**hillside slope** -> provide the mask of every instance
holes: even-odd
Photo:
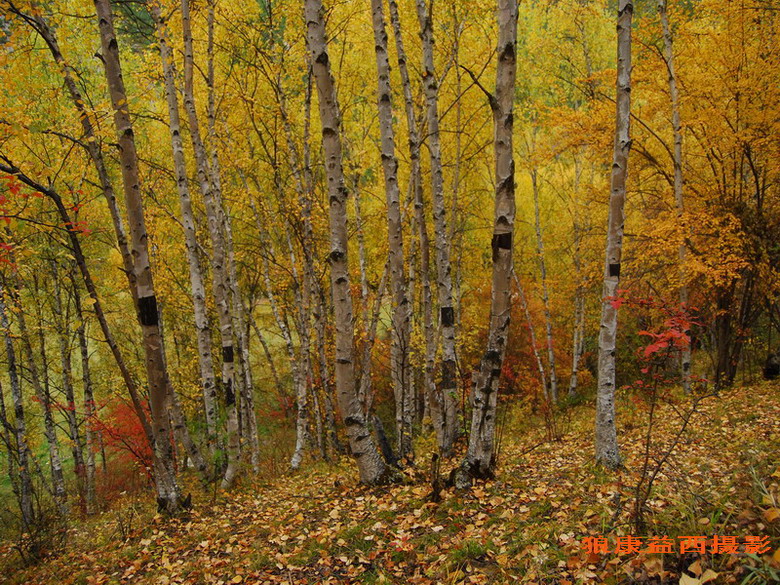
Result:
[[[780,467],[780,392],[776,385],[734,389],[703,401],[684,432],[679,434],[684,404],[659,409],[654,427],[652,457],[663,458],[677,433],[681,440],[664,464],[647,505],[647,530],[638,553],[614,554],[617,538],[639,537],[633,522],[634,488],[641,468],[648,410],[643,403],[624,399],[619,406],[619,429],[626,469],[612,475],[592,466],[592,405],[575,406],[558,417],[559,441],[546,441],[544,423],[521,406],[514,409],[504,426],[499,474],[495,481],[477,485],[469,494],[444,489],[441,503],[429,502],[428,457],[418,456],[419,471],[409,473],[404,484],[372,489],[359,488],[349,460],[334,466],[314,465],[304,472],[261,485],[245,485],[236,493],[211,503],[207,494],[196,495],[191,517],[171,522],[154,515],[145,493],[73,530],[64,553],[32,568],[22,568],[9,543],[2,544],[3,579],[14,584],[184,583],[189,584],[259,583],[543,583],[567,585],[578,583],[771,583],[780,569]],[[737,554],[711,554],[711,539],[715,536],[757,537],[767,551],[764,555],[746,555],[741,544]],[[650,536],[668,536],[674,543],[674,553],[647,554]],[[681,555],[682,536],[707,536],[704,555],[690,549]],[[588,553],[584,545],[586,537],[607,537],[608,554]]]

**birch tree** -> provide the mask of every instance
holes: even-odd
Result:
[[[194,95],[194,60],[191,24],[190,4],[188,0],[181,0],[182,18],[182,31],[184,43],[184,104],[188,120],[189,131],[195,157],[198,183],[206,206],[208,228],[212,246],[211,256],[212,276],[212,287],[219,321],[222,352],[222,380],[227,416],[228,443],[227,447],[228,463],[222,482],[223,490],[231,487],[240,470],[240,441],[238,421],[238,404],[236,392],[235,360],[233,320],[230,308],[230,286],[228,281],[225,237],[218,200],[216,196],[211,167],[201,133]]]
[[[181,129],[178,98],[175,85],[176,72],[173,54],[169,45],[167,24],[163,18],[159,4],[152,2],[151,9],[155,19],[162,66],[169,120],[169,130],[173,158],[175,179],[180,202],[181,222],[183,228],[190,280],[191,298],[193,306],[201,386],[205,410],[206,432],[206,439],[209,452],[214,455],[217,426],[216,387],[212,354],[212,337],[208,319],[204,281],[198,253],[198,243],[190,193]]]
[[[435,73],[432,3],[426,4],[425,0],[417,0],[417,12],[422,42],[423,82],[426,101],[426,118],[428,127],[427,144],[430,155],[431,175],[431,186],[435,231],[434,243],[436,254],[436,268],[439,306],[439,322],[442,338],[441,378],[439,393],[439,399],[442,406],[441,433],[443,437],[442,453],[445,457],[450,455],[456,438],[457,426],[456,366],[454,312],[452,297],[452,286],[449,231],[447,224],[440,139],[438,104],[438,80]]]
[[[615,363],[618,320],[618,305],[615,301],[618,289],[621,267],[628,157],[631,146],[630,137],[631,42],[631,32],[634,3],[630,0],[620,0],[618,7],[617,38],[616,121],[610,192],[603,293],[599,341],[595,437],[595,454],[597,462],[611,468],[617,468],[621,463],[618,446],[615,417]]]
[[[404,268],[404,252],[400,202],[393,122],[392,91],[390,83],[390,67],[388,57],[388,42],[382,0],[371,0],[377,70],[378,90],[378,108],[381,139],[381,156],[384,176],[387,209],[388,239],[392,310],[392,328],[391,369],[396,405],[396,428],[399,457],[412,457],[412,433],[414,398],[412,391],[409,346],[411,340],[410,313],[411,306],[409,301]]]
[[[331,249],[329,255],[335,329],[336,357],[335,362],[336,388],[341,415],[346,427],[352,454],[356,460],[362,484],[380,484],[386,479],[387,469],[377,450],[356,393],[354,370],[354,338],[353,311],[349,280],[346,200],[348,192],[345,186],[342,162],[341,127],[340,113],[329,59],[324,21],[324,11],[321,0],[305,0],[304,14],[307,29],[307,45],[317,88],[329,202],[330,243]]]
[[[96,512],[95,474],[96,470],[95,463],[95,451],[96,441],[94,425],[95,409],[94,390],[91,371],[89,349],[86,331],[87,331],[78,284],[75,274],[71,270],[70,277],[72,286],[74,303],[78,325],[77,334],[81,364],[81,377],[83,388],[85,453],[86,476],[86,514],[92,514]]]
[[[423,395],[430,414],[437,437],[438,449],[443,453],[447,451],[446,444],[450,435],[446,430],[442,398],[435,385],[434,367],[437,345],[433,317],[433,303],[430,278],[430,247],[423,196],[423,184],[421,168],[421,141],[418,128],[405,48],[396,0],[388,0],[388,7],[395,40],[398,67],[402,83],[406,123],[408,135],[410,163],[410,187],[413,193],[414,211],[414,222],[419,243],[420,259],[419,267],[422,302],[422,324],[425,342],[425,355],[423,367]],[[414,272],[410,266],[410,276]],[[410,280],[410,298],[412,288]]]
[[[516,0],[498,0],[498,38],[495,94],[487,94],[493,116],[495,168],[495,216],[492,243],[492,287],[490,317],[487,348],[482,358],[474,386],[471,430],[467,454],[457,473],[456,484],[464,488],[474,478],[491,478],[496,464],[494,449],[497,397],[501,372],[507,345],[511,313],[511,284],[513,269],[513,240],[515,213],[515,166],[513,154],[513,111],[516,75],[516,55],[518,10]]]
[[[554,349],[554,344],[548,285],[546,261],[544,255],[544,243],[541,224],[539,200],[538,169],[534,166],[530,171],[534,204],[535,227],[537,247],[537,260],[539,265],[542,288],[542,297],[545,317],[546,341],[549,372],[549,389],[545,388],[546,397],[555,405],[558,400],[558,382]]]
[[[158,507],[170,514],[176,513],[181,506],[179,489],[176,482],[172,451],[169,439],[168,396],[168,380],[160,331],[158,309],[148,248],[148,235],[146,230],[137,155],[128,99],[123,80],[117,39],[115,33],[109,0],[95,0],[101,40],[102,57],[114,115],[114,123],[119,144],[119,150],[126,207],[131,236],[131,245],[134,262],[133,270],[138,302],[138,318],[143,334],[143,344],[149,389],[152,423],[154,433],[155,473],[158,498]]]
[[[12,400],[14,408],[15,420],[14,429],[16,449],[15,455],[19,476],[18,497],[21,515],[22,526],[23,530],[31,530],[34,520],[33,487],[29,461],[34,456],[30,451],[27,441],[26,418],[21,383],[17,368],[16,352],[13,343],[7,311],[4,286],[0,285],[0,327],[2,327],[7,362],[7,366],[11,387]]]

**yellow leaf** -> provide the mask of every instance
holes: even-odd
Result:
[[[702,568],[699,560],[697,560],[688,567],[688,571],[689,571],[695,575],[696,577],[700,577],[702,573]]]
[[[240,583],[243,581],[243,577],[241,575],[237,575],[232,578],[231,583],[236,584]]]
[[[765,510],[763,515],[767,522],[772,522],[780,517],[780,509],[773,507]]]
[[[708,568],[700,578],[700,582],[703,584],[713,581],[719,576],[719,574]]]
[[[699,579],[683,574],[679,581],[679,585],[701,585],[701,581]]]

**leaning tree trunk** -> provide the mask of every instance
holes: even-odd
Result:
[[[85,138],[84,143],[95,167],[103,194],[108,206],[130,291],[137,307],[137,294],[132,258],[117,200],[105,163],[93,122],[96,118],[95,113],[87,110],[85,101],[78,88],[73,70],[62,55],[56,36],[46,20],[40,15],[27,19],[46,42],[55,61],[61,70],[67,90],[77,112]],[[109,328],[75,231],[67,230],[77,264],[84,280],[88,292],[94,303],[94,309],[104,335],[122,375],[123,380],[133,403],[134,409],[151,447],[155,443],[151,426],[143,407],[136,383]],[[31,187],[44,194],[54,202],[63,225],[71,225],[68,212],[57,192],[48,188],[24,175],[19,178]],[[20,169],[13,169],[18,174]]]
[[[43,382],[35,358],[35,354],[31,340],[31,335],[28,330],[20,293],[21,279],[17,273],[16,278],[17,289],[10,291],[17,306],[17,313],[20,337],[22,342],[23,354],[38,401],[43,409],[43,431],[48,445],[54,498],[58,509],[61,515],[65,516],[68,512],[67,494],[56,424],[52,412],[52,402],[48,385]]]
[[[28,531],[32,529],[34,521],[33,494],[32,478],[30,473],[29,462],[32,456],[27,441],[26,423],[21,383],[16,364],[16,355],[7,314],[4,289],[0,285],[0,327],[2,327],[6,352],[8,372],[10,380],[15,417],[15,423],[14,427],[17,451],[16,455],[19,472],[19,501],[23,531]]]
[[[410,307],[404,269],[404,256],[400,198],[397,173],[398,164],[395,152],[395,142],[393,124],[392,91],[390,83],[390,67],[388,57],[388,40],[383,11],[382,0],[371,0],[372,9],[378,84],[378,109],[381,139],[381,156],[384,175],[387,207],[389,263],[392,307],[392,328],[391,373],[394,388],[396,407],[396,430],[399,457],[413,457],[412,442],[413,410],[414,399],[411,389],[411,373],[409,349],[411,340]]]
[[[181,129],[178,98],[175,85],[176,72],[173,53],[168,43],[167,26],[158,3],[154,1],[151,6],[156,23],[169,117],[169,127],[174,166],[174,170],[181,210],[181,221],[184,234],[189,271],[201,383],[205,411],[206,431],[206,440],[209,453],[213,457],[216,444],[217,419],[216,398],[216,384],[212,354],[212,337],[208,319],[204,281],[198,251],[198,245],[195,222],[189,188],[187,171]]]
[[[158,309],[148,251],[148,235],[146,230],[136,149],[127,96],[122,75],[118,44],[114,28],[109,0],[95,0],[101,38],[102,54],[114,115],[114,122],[117,133],[126,207],[131,236],[135,281],[138,303],[138,317],[143,333],[143,346],[145,357],[149,390],[152,421],[155,439],[155,469],[158,497],[158,507],[170,514],[177,512],[180,506],[180,493],[176,482],[172,450],[169,437],[168,400],[168,375],[166,370],[159,325]]]
[[[599,339],[598,374],[595,439],[595,454],[597,462],[611,468],[617,468],[621,462],[618,448],[615,417],[615,365],[618,305],[615,301],[620,278],[628,158],[630,145],[631,30],[634,4],[631,0],[620,0],[618,10],[617,32],[618,40],[617,54],[616,111],[616,123],[610,193],[602,310]]]
[[[76,479],[78,495],[86,510],[86,471],[84,459],[84,444],[82,440],[76,405],[73,381],[71,348],[70,341],[70,331],[71,327],[69,306],[63,304],[61,288],[61,281],[56,261],[52,261],[52,275],[54,291],[54,311],[60,320],[56,322],[62,378],[62,386],[66,400],[66,417],[68,425],[68,432]]]
[[[556,365],[554,351],[554,343],[552,325],[552,317],[550,309],[546,264],[544,253],[544,246],[540,215],[538,175],[538,170],[534,167],[531,171],[532,187],[534,203],[535,227],[537,246],[537,254],[540,271],[542,288],[542,297],[544,309],[546,333],[546,342],[550,381],[549,394],[548,399],[555,405],[558,400],[558,380],[556,372]]]
[[[539,352],[533,323],[526,299],[524,290],[520,281],[516,274],[513,271],[513,279],[518,290],[518,294],[525,317],[532,349],[539,373],[542,392],[545,400],[549,400],[547,381],[546,374],[540,353]]]
[[[319,110],[322,129],[322,139],[329,196],[331,285],[334,309],[336,350],[335,371],[339,407],[346,427],[352,453],[356,460],[362,484],[376,484],[385,480],[388,471],[377,450],[356,394],[354,372],[354,334],[352,302],[349,279],[346,201],[347,191],[344,182],[340,128],[340,113],[328,55],[322,1],[318,0],[306,0],[304,9],[307,28],[307,43],[319,97]]]
[[[472,422],[467,453],[457,475],[457,483],[464,488],[472,478],[489,478],[494,475],[495,461],[494,445],[498,388],[508,339],[511,311],[511,281],[513,270],[513,237],[515,213],[515,169],[513,155],[513,109],[516,74],[516,53],[518,9],[515,0],[498,0],[498,23],[499,31],[495,95],[489,95],[489,101],[493,113],[495,164],[495,221],[491,246],[493,264],[491,306],[487,349],[482,359],[474,386]]]
[[[86,511],[88,515],[96,512],[95,474],[95,431],[94,427],[95,407],[93,384],[89,359],[89,350],[86,332],[86,324],[82,306],[78,283],[75,276],[71,270],[71,278],[76,316],[78,322],[77,333],[81,362],[81,376],[83,387],[84,421],[86,480]]]
[[[672,112],[672,124],[674,144],[673,152],[674,172],[674,191],[678,220],[682,223],[684,211],[684,200],[683,191],[684,185],[682,163],[682,152],[683,140],[680,115],[679,94],[675,69],[673,47],[673,40],[668,17],[666,0],[658,0],[658,9],[662,25],[664,44],[664,58],[668,72],[668,81]],[[678,249],[679,275],[680,280],[679,291],[679,303],[684,309],[688,309],[688,288],[686,283],[687,277],[684,266],[687,253],[687,249],[684,238]],[[690,342],[690,331],[686,331],[689,340],[682,349],[681,356],[681,373],[685,394],[690,393],[691,348]]]
[[[120,348],[109,326],[93,279],[89,270],[79,237],[75,230],[67,230],[67,235],[73,255],[92,303],[92,307],[106,341],[111,351],[132,401],[135,412],[150,446],[154,446],[154,433],[145,411],[137,385],[124,359]],[[44,195],[52,201],[57,209],[58,216],[63,225],[72,225],[72,220],[66,207],[60,195],[53,189],[47,187],[23,173],[19,168],[13,165],[0,163],[0,171],[12,174],[35,191]]]
[[[435,235],[436,262],[440,320],[442,335],[441,379],[439,393],[439,398],[442,405],[442,430],[443,442],[440,448],[445,457],[451,455],[457,432],[457,403],[454,311],[452,299],[452,287],[449,232],[447,225],[443,186],[443,177],[438,114],[438,82],[434,68],[432,3],[426,4],[426,0],[417,0],[417,11],[421,32],[423,59],[423,84],[426,98],[428,133],[428,144],[431,162],[431,181]]]
[[[190,136],[195,156],[198,182],[206,205],[207,219],[212,246],[211,256],[213,292],[219,320],[222,351],[222,378],[227,414],[228,448],[228,463],[222,482],[223,490],[231,487],[240,471],[240,438],[238,424],[238,408],[236,392],[235,363],[233,326],[229,300],[229,286],[226,261],[226,249],[223,226],[218,202],[215,196],[211,173],[211,167],[201,135],[194,97],[194,63],[190,8],[189,0],[182,0],[182,29],[184,40],[184,104],[188,119]]]

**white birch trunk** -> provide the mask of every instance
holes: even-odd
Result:
[[[12,400],[14,406],[15,420],[14,428],[17,452],[17,461],[19,472],[19,501],[22,525],[24,531],[32,530],[34,521],[33,494],[32,478],[30,472],[29,463],[32,456],[27,441],[25,410],[20,378],[18,374],[16,362],[16,354],[10,329],[10,325],[6,309],[5,292],[0,285],[0,327],[2,327],[6,353],[8,372],[11,386]]]
[[[526,320],[532,349],[539,373],[541,386],[543,397],[545,401],[549,400],[548,388],[547,383],[546,374],[541,356],[538,349],[538,345],[531,315],[528,306],[524,290],[518,276],[513,272],[513,278],[518,291],[521,304]]]
[[[511,281],[513,270],[513,239],[515,212],[515,168],[513,156],[513,109],[516,74],[516,53],[518,9],[515,0],[498,0],[498,24],[499,34],[497,50],[496,90],[489,100],[493,114],[495,162],[495,219],[492,243],[493,270],[490,321],[487,349],[482,359],[474,386],[472,420],[467,454],[458,474],[458,484],[464,487],[469,484],[471,478],[493,478],[496,460],[494,449],[498,388],[508,339],[511,311]]]
[[[176,71],[173,54],[168,44],[167,26],[162,17],[159,5],[155,2],[151,6],[157,25],[157,32],[162,64],[169,118],[169,125],[174,164],[174,168],[181,213],[181,221],[185,238],[185,246],[188,264],[198,352],[198,359],[205,412],[207,447],[213,458],[216,440],[217,413],[216,406],[216,384],[212,354],[212,338],[208,318],[204,280],[198,254],[198,243],[189,187],[181,128],[178,99],[175,84]]]
[[[134,264],[133,268],[138,301],[138,317],[142,330],[153,427],[155,439],[155,470],[159,507],[170,514],[177,512],[180,506],[180,495],[176,481],[169,435],[168,412],[168,378],[165,365],[159,327],[159,317],[148,250],[148,238],[145,223],[133,129],[130,117],[128,98],[122,76],[117,39],[115,35],[109,0],[95,0],[101,40],[102,54],[114,115],[114,124],[117,132],[128,221],[130,228]]]
[[[439,321],[442,337],[441,380],[439,394],[442,406],[441,433],[443,439],[441,447],[442,455],[446,457],[451,455],[457,432],[457,403],[454,310],[452,299],[452,284],[450,258],[450,245],[445,206],[438,112],[438,81],[436,77],[434,65],[432,3],[427,5],[425,0],[417,0],[417,13],[421,32],[423,60],[423,83],[426,99],[426,115],[428,130],[427,142],[430,154],[431,174],[431,184],[435,233],[436,266],[440,317]]]
[[[599,342],[598,373],[595,436],[595,456],[597,462],[611,468],[617,468],[621,463],[618,446],[615,416],[615,365],[618,310],[612,301],[617,294],[621,265],[628,157],[631,145],[630,138],[631,39],[633,4],[632,0],[620,0],[618,8],[617,38],[616,124],[610,194],[603,295]]]
[[[81,298],[75,276],[71,273],[76,313],[76,317],[79,323],[77,333],[81,362],[81,378],[83,387],[84,420],[86,479],[86,514],[93,514],[97,511],[96,507],[95,478],[96,471],[95,460],[95,435],[94,426],[95,406],[93,385],[89,357],[89,350],[86,332],[86,324],[81,303]]]
[[[218,203],[216,199],[211,166],[201,134],[194,96],[194,62],[190,7],[189,0],[182,0],[182,30],[184,41],[184,103],[187,114],[190,136],[196,161],[198,183],[206,206],[208,227],[212,246],[211,262],[212,268],[212,285],[220,326],[220,338],[222,350],[222,380],[227,416],[228,443],[227,447],[228,463],[221,485],[223,489],[229,489],[233,484],[240,470],[240,438],[238,424],[238,406],[235,370],[234,333],[229,298],[229,286],[227,274],[225,237]]]
[[[553,405],[558,402],[558,381],[556,370],[552,324],[552,317],[549,305],[549,297],[546,264],[544,254],[544,246],[540,216],[538,174],[537,168],[531,170],[532,187],[534,203],[535,226],[537,246],[537,256],[540,270],[542,287],[542,296],[545,318],[547,354],[550,378],[549,397]]]
[[[430,246],[424,210],[421,165],[420,139],[415,114],[413,97],[397,4],[395,0],[388,0],[389,13],[394,34],[399,71],[401,76],[404,99],[411,165],[410,174],[410,188],[412,189],[415,212],[415,221],[420,249],[420,282],[422,298],[422,320],[425,342],[425,356],[423,370],[423,393],[437,437],[438,449],[443,453],[447,451],[446,444],[449,434],[445,432],[445,421],[441,395],[435,385],[434,367],[437,342],[433,319],[433,304],[430,277]]]
[[[354,373],[354,330],[352,320],[352,301],[349,282],[346,202],[347,192],[344,182],[340,128],[340,113],[328,56],[322,0],[305,0],[305,18],[307,29],[307,44],[318,91],[322,138],[329,197],[330,234],[331,251],[329,255],[336,335],[336,355],[335,366],[338,401],[349,439],[352,455],[356,459],[361,481],[365,484],[377,484],[386,480],[387,470],[377,450],[357,397]]]
[[[399,166],[396,158],[393,122],[392,91],[390,81],[390,67],[388,57],[388,42],[382,0],[371,0],[377,71],[378,91],[378,110],[381,139],[381,156],[385,182],[385,190],[387,207],[389,266],[391,288],[392,314],[391,374],[395,394],[397,447],[399,457],[413,458],[412,440],[414,398],[411,388],[411,371],[409,353],[411,337],[410,307],[404,268],[403,230],[401,220],[401,210],[397,171]]]
[[[73,381],[71,348],[70,343],[70,309],[64,305],[62,300],[61,281],[56,262],[52,261],[52,276],[54,291],[53,297],[55,317],[57,317],[58,341],[62,379],[62,388],[64,392],[67,406],[66,415],[68,426],[68,434],[76,479],[78,495],[86,509],[86,472],[84,458],[83,444],[76,405]]]

